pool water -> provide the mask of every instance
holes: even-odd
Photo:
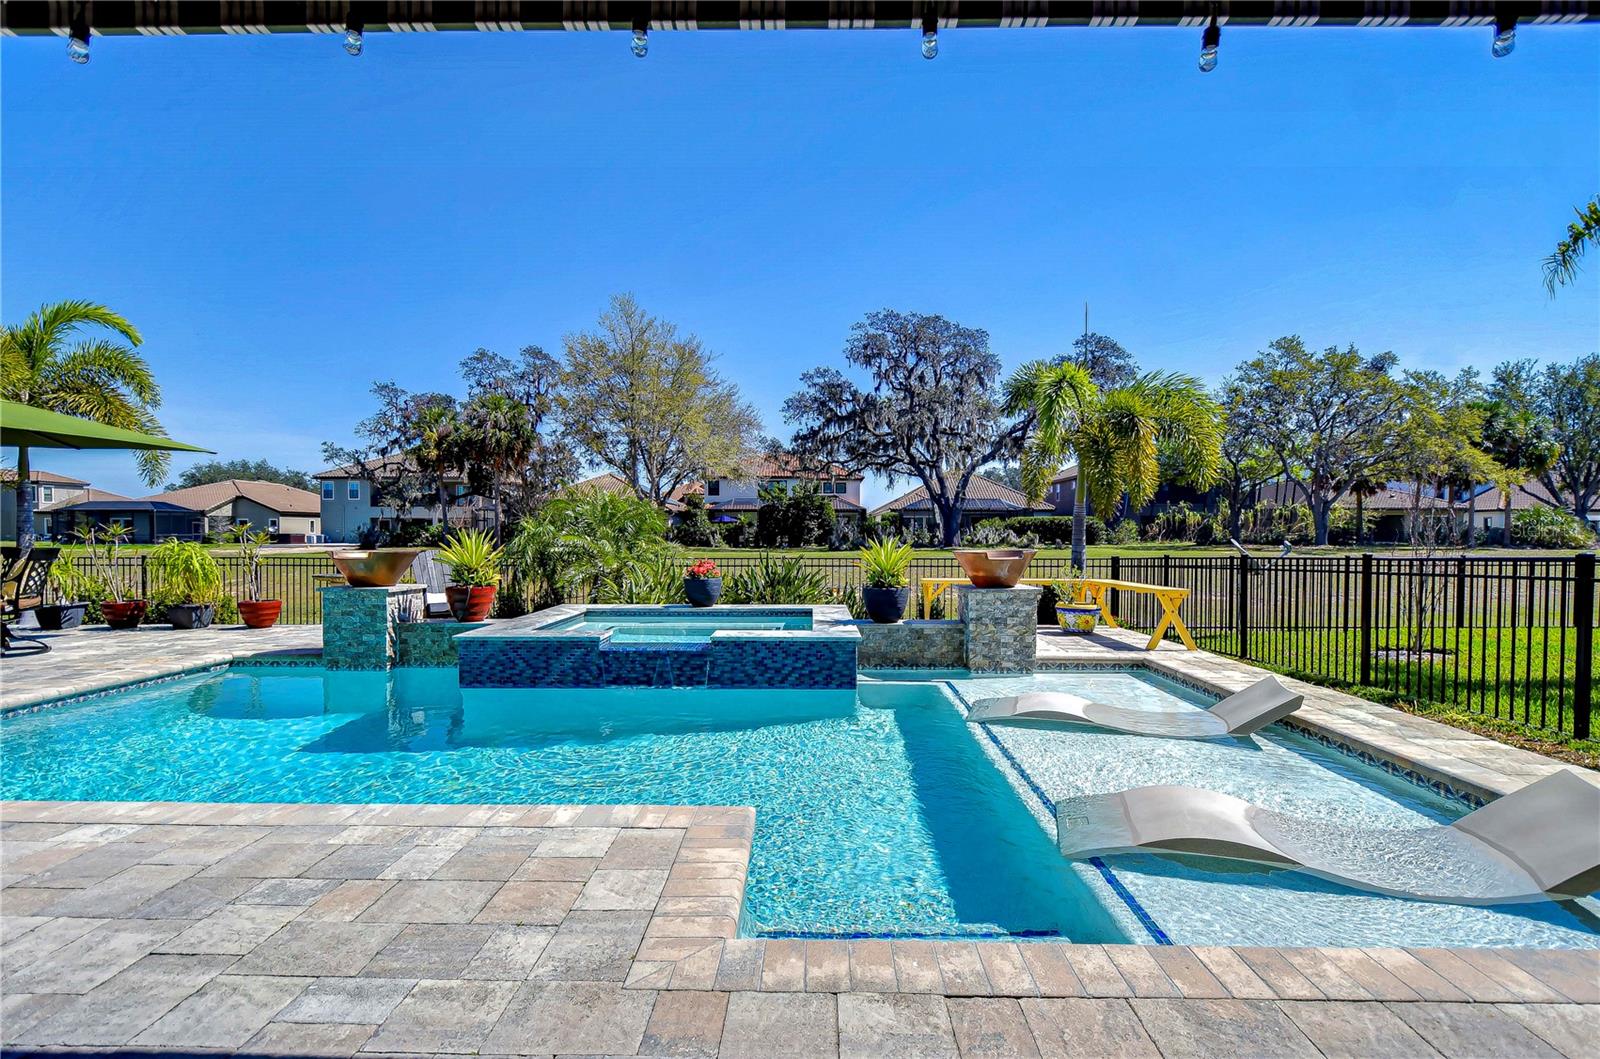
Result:
[[[1055,936],[1078,941],[1258,945],[1463,945],[1600,946],[1600,904],[1593,900],[1486,908],[1426,903],[1358,892],[1299,873],[1213,859],[1132,854],[1071,863],[1057,853],[1051,804],[1057,799],[1154,783],[1179,783],[1219,790],[1290,814],[1372,828],[1401,829],[1454,820],[1466,807],[1277,727],[1248,739],[1166,740],[1034,723],[967,725],[961,704],[994,695],[1053,689],[1148,709],[1201,709],[1209,698],[1139,670],[981,679],[965,673],[866,673],[856,691],[733,691],[634,689],[459,690],[454,669],[417,669],[379,675],[245,665],[0,720],[0,796],[11,799],[320,802],[752,804],[758,810],[743,931],[770,936]]]
[[[225,801],[732,804],[758,808],[744,928],[751,933],[820,936],[1042,934],[1097,941],[1126,941],[1126,935],[1073,870],[969,733],[957,709],[931,685],[881,685],[862,692],[748,692],[677,689],[458,690],[454,670],[398,670],[389,676],[291,668],[237,667],[5,720],[0,790],[6,798]]]
[[[664,643],[709,642],[713,633],[720,631],[752,632],[812,629],[809,615],[774,615],[770,614],[741,616],[736,613],[718,612],[701,616],[677,610],[668,614],[629,614],[611,618],[585,616],[567,620],[540,630],[540,632],[611,632],[612,643]]]
[[[1302,873],[1219,859],[1136,853],[1101,858],[1132,900],[1173,943],[1199,945],[1344,945],[1600,947],[1600,901],[1534,903],[1480,907],[1408,900],[1354,890]],[[1153,784],[1178,784],[1219,791],[1304,820],[1394,832],[1450,822],[1471,808],[1275,725],[1248,739],[1178,740],[1125,735],[1097,729],[1021,721],[983,726],[987,738],[1021,769],[1050,801]],[[1022,677],[972,678],[963,673],[946,686],[964,700],[1057,689],[1134,708],[1176,710],[1204,708],[1212,698],[1152,674],[1137,681],[1118,673],[1062,672]],[[1040,811],[1039,796],[1025,788],[1025,797]],[[1040,810],[1041,825],[1053,829],[1053,817]]]

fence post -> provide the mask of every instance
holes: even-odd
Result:
[[[1238,657],[1244,660],[1250,660],[1249,642],[1249,611],[1250,601],[1249,584],[1250,560],[1247,555],[1241,554],[1236,558],[1236,624],[1239,641]]]
[[[1361,645],[1360,650],[1360,684],[1365,687],[1371,686],[1372,678],[1373,618],[1373,554],[1368,552],[1361,555],[1359,623]]]
[[[1576,668],[1573,701],[1573,736],[1578,739],[1589,738],[1594,676],[1594,657],[1593,653],[1596,573],[1596,554],[1592,552],[1579,553],[1575,558],[1574,624],[1577,636],[1576,650],[1574,656]]]
[[[1462,556],[1456,560],[1455,584],[1455,628],[1461,629],[1466,627],[1465,589],[1466,585],[1466,558]]]
[[[1121,556],[1114,554],[1110,560],[1110,580],[1121,580]],[[1119,592],[1114,589],[1107,593],[1109,610],[1113,618],[1119,618],[1118,612]]]

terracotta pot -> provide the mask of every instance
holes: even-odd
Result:
[[[683,583],[686,600],[695,607],[709,607],[715,605],[723,592],[723,581],[721,577],[713,578],[685,578]]]
[[[446,587],[446,596],[451,612],[458,622],[480,622],[486,620],[492,608],[497,591],[496,586],[461,586],[451,585]]]
[[[272,627],[279,619],[283,604],[281,600],[259,600],[255,601],[239,601],[238,608],[242,622],[247,628],[260,629]]]
[[[1027,566],[1036,553],[1036,549],[956,549],[953,554],[974,586],[980,588],[1013,588],[1023,575]]]
[[[133,629],[144,619],[147,607],[147,601],[141,600],[110,601],[102,602],[101,607],[102,616],[108,626],[113,629]]]
[[[409,569],[416,558],[425,548],[385,548],[366,551],[336,552],[330,557],[351,587],[390,587],[396,585]]]

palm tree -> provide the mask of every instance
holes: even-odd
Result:
[[[1162,455],[1179,468],[1182,479],[1198,487],[1208,486],[1218,474],[1223,426],[1222,411],[1197,379],[1180,373],[1149,373],[1124,386],[1102,392],[1084,369],[1074,364],[1037,361],[1022,366],[1005,384],[1007,413],[1030,415],[1033,420],[1022,463],[1023,491],[1035,500],[1043,496],[1051,476],[1069,454],[1077,457],[1078,473],[1074,501],[1071,562],[1079,570],[1085,565],[1087,504],[1092,503],[1099,512],[1112,512],[1126,496],[1129,511],[1136,512],[1151,500],[1160,484]]]
[[[1567,237],[1558,244],[1556,250],[1544,261],[1544,278],[1547,289],[1553,298],[1558,287],[1574,281],[1581,264],[1581,260],[1587,248],[1600,241],[1600,196],[1580,207],[1575,207],[1577,221],[1568,225]]]
[[[453,401],[436,401],[425,406],[419,411],[411,428],[413,439],[412,455],[419,469],[433,479],[441,526],[449,527],[448,511],[450,500],[446,479],[449,472],[460,466],[463,441],[458,412]]]
[[[133,349],[143,341],[138,331],[123,316],[102,305],[79,299],[43,305],[21,324],[0,329],[0,392],[8,399],[34,407],[90,419],[107,425],[160,435],[165,433],[153,413],[160,403],[160,390],[146,361]],[[26,547],[34,541],[33,502],[28,490],[30,471],[29,449],[18,449],[16,496],[18,545]],[[142,478],[153,488],[163,480],[171,453],[152,450],[136,453]]]
[[[490,494],[494,503],[496,535],[500,537],[502,524],[501,486],[504,478],[527,462],[538,440],[531,426],[527,406],[503,394],[489,393],[478,396],[468,404],[463,415],[469,434],[462,446],[483,471],[490,475]]]

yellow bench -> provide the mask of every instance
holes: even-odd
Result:
[[[1190,593],[1188,589],[1111,579],[1080,578],[1082,597],[1078,602],[1092,603],[1100,608],[1102,620],[1111,628],[1120,627],[1108,608],[1107,593],[1111,590],[1153,595],[1162,608],[1162,616],[1147,645],[1147,650],[1153,650],[1159,645],[1168,628],[1175,630],[1188,650],[1198,649],[1179,614],[1179,609]],[[971,584],[967,578],[922,578],[921,583],[922,618],[928,618],[933,601],[954,585]],[[1071,578],[1024,578],[1018,583],[1045,586]]]

